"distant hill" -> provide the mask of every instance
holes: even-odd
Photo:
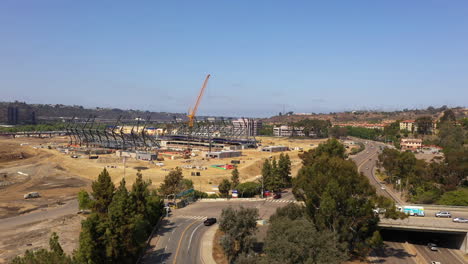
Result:
[[[88,118],[90,116],[96,116],[96,119],[105,121],[106,120],[115,120],[121,116],[123,120],[133,120],[136,118],[141,118],[146,119],[149,115],[151,121],[164,122],[169,122],[174,120],[174,118],[186,120],[186,115],[182,113],[155,112],[136,110],[124,110],[116,108],[101,108],[97,107],[92,109],[76,105],[71,106],[59,104],[54,105],[48,104],[27,104],[23,102],[0,102],[0,123],[9,124],[8,113],[8,108],[13,109],[17,108],[18,116],[18,124],[31,124],[31,123],[65,119],[70,119],[74,117],[82,119]]]
[[[434,119],[439,118],[448,107],[444,106],[439,108],[430,107],[426,109],[408,110],[386,112],[380,111],[363,111],[341,112],[325,114],[291,114],[274,116],[269,118],[262,119],[264,123],[271,124],[286,124],[299,121],[305,119],[310,119],[329,120],[333,123],[352,122],[364,122],[379,123],[388,120],[402,120],[415,119],[424,116],[430,116]],[[451,108],[457,119],[468,117],[468,108],[457,107],[455,108]]]

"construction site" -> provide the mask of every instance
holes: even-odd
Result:
[[[97,122],[95,117],[91,116],[85,120],[69,118],[65,131],[13,133],[0,135],[0,219],[31,213],[51,210],[76,204],[77,193],[82,189],[91,191],[91,184],[104,168],[108,170],[114,183],[118,184],[124,176],[129,188],[134,181],[139,170],[145,179],[151,180],[153,188],[159,187],[166,175],[177,167],[182,168],[184,177],[193,181],[195,189],[209,193],[216,193],[218,184],[224,179],[230,177],[233,169],[239,168],[241,182],[257,180],[261,174],[261,168],[264,160],[278,155],[286,151],[292,159],[292,173],[296,174],[302,163],[297,154],[317,146],[321,140],[306,139],[300,140],[257,136],[262,124],[259,120],[244,118],[233,119],[215,118],[196,119],[196,114],[209,78],[208,74],[193,107],[188,111],[187,120],[175,120],[169,123],[156,123],[146,118],[138,118],[129,122],[119,118],[111,122]],[[59,234],[64,250],[69,253],[76,248],[80,227],[80,223],[84,216],[75,211],[64,217],[56,218],[49,216],[45,218],[39,218],[32,224],[9,230],[2,230],[0,241],[0,263],[5,263],[28,249],[46,247],[51,229]]]

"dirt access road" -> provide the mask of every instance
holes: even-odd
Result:
[[[32,250],[48,247],[48,240],[52,232],[57,232],[60,237],[60,241],[66,253],[71,253],[77,244],[80,230],[80,224],[83,216],[76,214],[77,210],[76,193],[83,188],[89,188],[90,181],[75,174],[63,167],[62,157],[55,154],[53,150],[49,150],[47,146],[61,141],[61,139],[8,139],[0,138],[0,234],[0,263],[7,263],[14,257],[25,252],[27,249]],[[24,200],[23,194],[34,191],[40,193],[40,198]]]

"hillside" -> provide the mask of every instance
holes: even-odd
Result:
[[[385,112],[379,111],[362,111],[344,112],[324,114],[314,114],[306,115],[302,114],[298,115],[294,114],[287,115],[275,116],[269,118],[263,119],[263,122],[269,124],[287,124],[293,122],[297,122],[301,120],[308,119],[330,120],[332,123],[349,122],[362,122],[379,123],[386,120],[400,120],[415,119],[424,116],[430,116],[434,119],[440,117],[445,110],[448,109],[445,105],[444,107],[436,108],[430,107],[426,109],[408,110],[407,109],[400,111]],[[457,119],[468,117],[468,108],[457,107],[452,109]]]
[[[18,124],[27,124],[34,123],[34,119],[38,122],[52,120],[65,119],[69,119],[73,117],[82,118],[86,118],[90,116],[96,116],[97,119],[104,120],[115,120],[121,116],[124,119],[128,120],[140,117],[146,119],[149,115],[152,121],[163,122],[168,122],[174,120],[174,117],[184,119],[186,119],[186,115],[181,113],[154,112],[137,110],[124,110],[116,108],[101,108],[97,107],[92,109],[76,105],[70,106],[58,104],[57,105],[45,104],[28,104],[21,102],[0,102],[0,123],[8,123],[8,107],[14,107],[18,109]]]

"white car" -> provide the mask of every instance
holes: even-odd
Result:
[[[458,218],[454,218],[452,221],[454,222],[461,223],[468,223],[468,218],[456,217]]]
[[[451,218],[451,213],[447,211],[440,211],[436,213],[435,216],[436,217],[446,217]]]
[[[433,251],[438,251],[438,248],[436,244],[432,243],[428,243],[427,245],[430,250]]]
[[[385,186],[381,186],[381,189],[384,190],[386,189]]]

